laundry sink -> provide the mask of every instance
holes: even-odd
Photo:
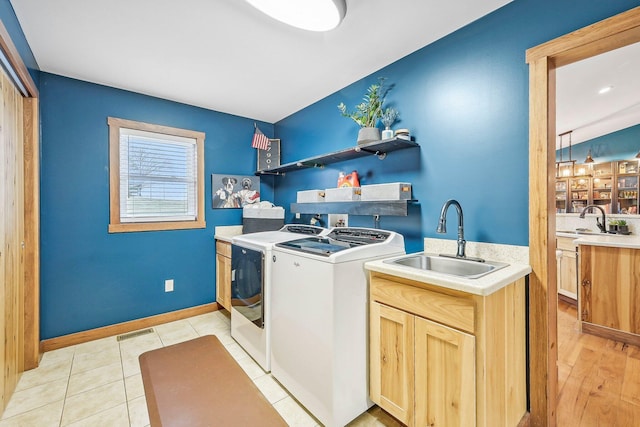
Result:
[[[467,278],[475,279],[510,265],[506,263],[491,261],[478,261],[451,257],[434,254],[422,254],[407,255],[403,257],[383,261],[386,263],[399,265],[425,271],[429,271]]]

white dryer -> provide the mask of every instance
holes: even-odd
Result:
[[[313,236],[329,233],[328,229],[309,225],[289,224],[279,230],[251,233],[239,235],[232,238],[231,321],[231,335],[266,372],[270,372],[270,330],[271,254],[271,250],[276,243],[297,239],[303,236]]]

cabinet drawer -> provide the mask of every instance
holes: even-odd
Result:
[[[420,288],[380,278],[372,278],[370,291],[372,300],[409,312],[414,314],[473,334],[475,330],[475,306],[473,301]]]
[[[231,244],[226,242],[218,241],[216,241],[216,253],[219,255],[227,257],[231,257]]]
[[[576,245],[572,242],[576,239],[575,238],[569,237],[557,237],[556,240],[556,245],[557,249],[573,251],[577,250],[576,249]]]

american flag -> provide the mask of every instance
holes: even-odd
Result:
[[[268,138],[263,134],[257,126],[256,125],[252,143],[252,148],[255,148],[263,150],[267,150],[269,147],[270,142]]]

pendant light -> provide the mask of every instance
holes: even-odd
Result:
[[[271,17],[286,24],[305,30],[318,32],[331,30],[335,28],[340,24],[346,13],[346,7],[345,0],[245,0],[250,4],[257,9]]]
[[[590,163],[594,163],[594,159],[592,158],[591,149],[589,149],[587,155],[587,156],[584,162],[586,164]]]

